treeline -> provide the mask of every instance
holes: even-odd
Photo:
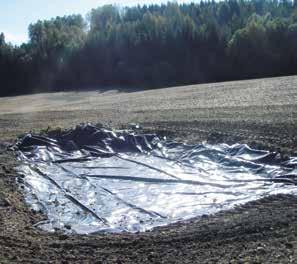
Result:
[[[29,42],[17,47],[5,42],[5,36],[0,34],[0,80],[1,84],[0,95],[3,96],[30,92],[116,86],[121,87],[156,87],[206,82],[297,74],[297,3],[285,0],[280,1],[272,0],[228,0],[221,2],[201,2],[197,4],[182,4],[170,3],[163,5],[140,6],[121,9],[110,5],[91,10],[86,19],[79,15],[66,16],[38,22],[29,26]]]

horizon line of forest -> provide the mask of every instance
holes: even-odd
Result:
[[[129,87],[150,88],[244,79],[291,75],[297,74],[297,1],[280,0],[226,0],[218,2],[213,1],[184,4],[170,3],[159,5],[149,5],[121,8],[111,5],[107,5],[91,10],[86,19],[79,15],[73,15],[44,20],[28,25],[29,41],[19,46],[6,43],[4,33],[0,34],[0,96],[5,96],[28,93],[67,90],[82,90],[101,87]]]

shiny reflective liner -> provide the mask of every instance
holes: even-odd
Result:
[[[84,234],[100,232],[134,232],[150,230],[155,227],[227,209],[271,194],[296,192],[297,159],[293,158],[283,161],[279,154],[266,151],[251,149],[247,145],[237,144],[230,146],[225,144],[213,145],[208,144],[188,145],[167,140],[151,134],[141,134],[135,131],[117,131],[88,125],[79,125],[74,129],[45,136],[27,134],[13,147],[22,163],[17,169],[24,177],[20,183],[24,188],[27,202],[36,210],[42,210],[49,219],[36,225],[42,229],[52,231],[59,229],[69,232]]]

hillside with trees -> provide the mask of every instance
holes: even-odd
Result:
[[[6,42],[4,34],[0,34],[0,96],[37,92],[78,89],[82,90],[97,87],[133,87],[152,88],[199,83],[297,74],[297,2],[270,0],[229,0],[220,2],[214,1],[186,4],[169,3],[165,5],[156,5],[119,8],[110,4],[90,11],[86,19],[79,15],[58,17],[28,25],[29,41],[18,47]]]

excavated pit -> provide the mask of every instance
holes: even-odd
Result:
[[[221,144],[214,145],[206,144],[190,145],[167,140],[152,134],[145,134],[135,131],[115,130],[100,128],[87,124],[66,131],[52,132],[45,136],[28,134],[19,140],[14,149],[21,164],[17,169],[22,178],[19,178],[19,183],[25,191],[25,199],[34,209],[45,213],[49,220],[38,223],[38,227],[48,231],[62,230],[69,233],[88,234],[99,232],[134,232],[150,230],[155,227],[232,208],[237,205],[269,195],[281,193],[296,193],[297,171],[297,158],[282,159],[279,154],[250,148],[246,145],[238,144],[233,145]]]

